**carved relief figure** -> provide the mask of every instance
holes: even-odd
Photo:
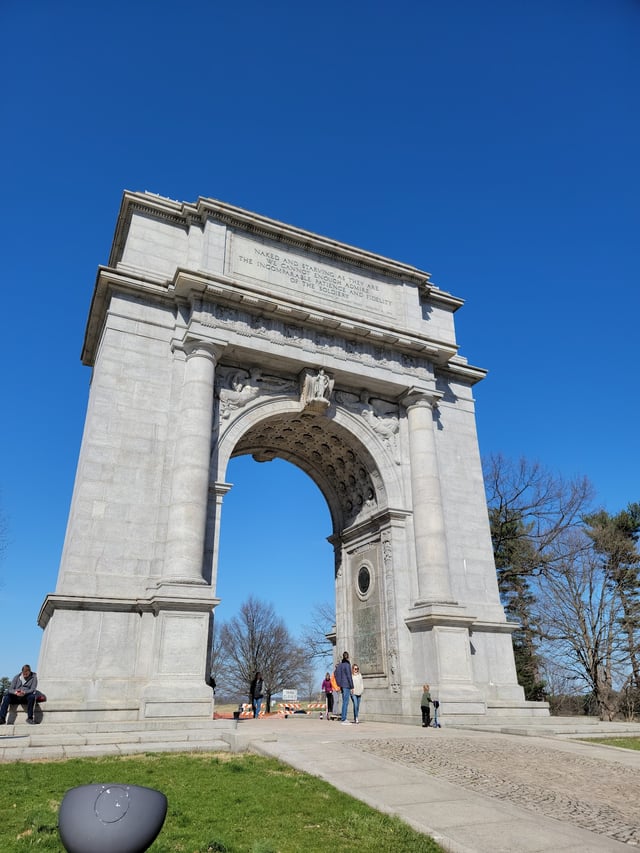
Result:
[[[333,380],[325,372],[322,367],[314,374],[310,369],[303,372],[301,384],[301,404],[304,409],[310,409],[317,412],[324,412],[329,407],[331,394],[333,387]]]
[[[372,398],[366,390],[361,393],[359,400],[354,394],[340,391],[337,395],[337,400],[350,410],[359,413],[372,429],[387,446],[395,463],[399,465],[401,460],[398,445],[399,419],[397,406],[384,400]]]
[[[241,408],[262,393],[269,392],[286,394],[295,390],[295,384],[292,380],[276,376],[263,375],[261,369],[253,366],[249,371],[241,369],[232,369],[223,380],[223,387],[219,389],[220,411],[220,418],[227,419],[235,409]]]
[[[325,374],[324,369],[320,369],[313,381],[313,389],[314,393],[313,395],[315,399],[322,398],[329,398],[330,394],[330,382],[329,377]]]
[[[224,419],[228,418],[233,411],[244,406],[260,393],[260,370],[252,367],[250,373],[244,370],[238,370],[231,373],[227,378],[227,387],[221,388],[219,392],[220,408],[220,416]]]
[[[398,653],[396,641],[397,633],[397,628],[395,602],[395,595],[393,581],[393,550],[392,545],[387,533],[382,540],[384,576],[387,600],[389,604],[387,609],[388,631],[388,653],[390,685],[393,693],[398,693],[400,686],[398,679],[399,670],[398,661]]]
[[[397,436],[399,429],[399,419],[397,415],[389,414],[380,414],[377,410],[372,400],[369,405],[365,405],[362,410],[362,415],[369,425],[383,441],[388,445],[395,463],[400,465],[400,456],[398,447]]]

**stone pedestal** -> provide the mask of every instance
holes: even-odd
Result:
[[[203,649],[207,648],[210,614],[219,601],[213,597],[210,587],[163,583],[147,591],[147,596],[138,599],[49,595],[40,611],[39,624],[46,629],[41,655],[49,697],[60,706],[67,707],[67,719],[138,719],[173,716],[190,717],[210,717],[212,710],[212,692],[206,683]]]

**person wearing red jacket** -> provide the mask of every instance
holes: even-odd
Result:
[[[327,672],[321,686],[321,691],[325,694],[326,704],[326,718],[330,720],[330,716],[333,712],[333,690],[330,673]]]

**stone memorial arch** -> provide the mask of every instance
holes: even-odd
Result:
[[[406,719],[417,716],[422,683],[428,679],[448,718],[546,714],[546,706],[526,703],[516,679],[509,624],[499,601],[477,441],[472,388],[486,374],[458,354],[453,317],[463,301],[433,285],[421,270],[211,199],[182,204],[153,194],[126,192],[123,198],[108,266],[99,268],[82,351],[82,362],[92,368],[88,410],[56,591],[46,597],[38,620],[44,631],[39,670],[50,712],[61,718],[105,720],[211,716],[211,693],[206,680],[213,611],[217,605],[216,578],[228,460],[248,453],[261,463],[283,458],[302,468],[321,489],[330,510],[335,561],[336,646],[359,661],[366,681],[366,711],[371,719]]]

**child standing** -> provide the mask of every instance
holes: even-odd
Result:
[[[321,689],[325,695],[326,701],[326,719],[329,720],[333,712],[333,690],[330,673],[327,672],[323,681]]]
[[[423,692],[421,700],[422,727],[429,727],[431,722],[430,711],[431,696],[430,693],[430,685],[427,683],[423,685]]]

